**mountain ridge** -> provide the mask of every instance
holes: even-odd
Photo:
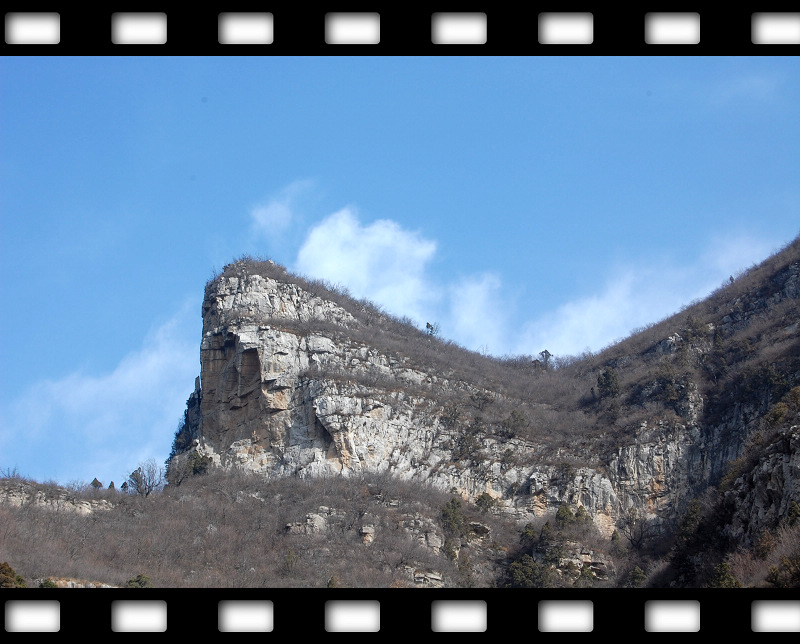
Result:
[[[488,356],[467,350],[323,282],[295,276],[272,262],[242,257],[208,280],[202,311],[201,369],[167,460],[167,485],[154,491],[139,479],[158,475],[155,461],[131,474],[126,493],[92,484],[68,490],[29,481],[11,472],[0,481],[0,544],[18,582],[122,587],[143,578],[159,587],[722,587],[795,588],[800,579],[800,237],[705,298],[599,352],[573,356]]]
[[[190,458],[223,467],[245,467],[266,476],[348,474],[358,471],[389,471],[406,479],[430,483],[472,502],[485,493],[521,522],[554,513],[561,504],[587,508],[600,531],[609,536],[621,518],[634,509],[656,523],[674,523],[692,500],[725,477],[727,463],[741,457],[747,438],[770,405],[799,383],[797,301],[800,292],[799,239],[686,309],[595,354],[576,357],[522,356],[495,358],[466,350],[331,285],[292,274],[274,262],[245,257],[230,264],[206,284],[200,377],[170,458],[172,480],[184,477]],[[614,377],[617,391],[603,391],[603,378]],[[764,359],[756,361],[754,343],[763,345]]]

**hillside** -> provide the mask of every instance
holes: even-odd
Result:
[[[594,354],[557,356],[485,356],[439,338],[435,327],[423,330],[329,284],[292,275],[274,262],[245,257],[227,266],[207,283],[202,311],[201,370],[167,464],[165,492],[145,499],[111,494],[114,509],[88,517],[139,515],[153,522],[167,521],[180,543],[208,544],[211,527],[236,533],[242,562],[231,564],[232,553],[213,555],[226,562],[227,578],[206,558],[208,577],[198,576],[172,539],[142,547],[167,585],[216,585],[229,578],[234,585],[321,585],[332,577],[345,585],[679,585],[797,585],[800,581],[800,455],[800,237],[762,263],[734,277],[707,298]],[[201,527],[180,509],[226,507],[232,510]],[[20,524],[20,506],[0,505],[6,520]],[[360,574],[345,551],[359,547]],[[320,534],[330,545],[328,554],[318,554]],[[46,571],[26,562],[23,576]],[[128,573],[117,571],[108,582],[123,583]],[[231,571],[254,569],[258,581]],[[144,518],[136,530],[151,529]]]
[[[204,459],[224,467],[236,465],[267,476],[337,474],[382,471],[456,492],[472,502],[485,492],[521,521],[553,511],[563,502],[587,507],[597,525],[610,534],[621,512],[633,508],[660,520],[674,520],[701,491],[723,479],[728,462],[741,456],[747,439],[759,428],[760,419],[798,383],[798,241],[702,301],[600,353],[576,358],[486,357],[441,340],[325,284],[303,280],[271,262],[245,258],[228,266],[206,286],[200,379],[188,405],[185,425],[176,437],[171,476],[180,478],[185,458]]]

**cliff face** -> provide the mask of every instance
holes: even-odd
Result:
[[[348,330],[363,324],[338,305],[286,283],[245,273],[235,277],[221,277],[209,287],[203,307],[204,335],[201,347],[201,379],[189,403],[193,449],[224,467],[236,465],[272,476],[348,475],[355,472],[390,470],[405,479],[429,480],[446,489],[454,487],[473,498],[485,491],[501,497],[503,488],[520,479],[518,471],[501,474],[499,467],[488,459],[464,469],[451,461],[459,436],[444,405],[437,401],[436,392],[479,390],[420,369],[402,354],[390,355],[348,336]],[[482,449],[499,456],[508,445],[488,439]],[[532,449],[530,445],[514,444],[516,450]],[[327,329],[316,331],[316,322]]]
[[[456,492],[473,501],[485,493],[521,521],[554,512],[562,503],[585,507],[602,533],[611,534],[619,518],[635,507],[640,517],[669,522],[682,514],[688,502],[724,476],[777,394],[760,390],[746,399],[731,398],[721,389],[738,387],[730,356],[719,374],[710,368],[726,338],[730,347],[753,320],[783,306],[778,325],[783,353],[770,355],[780,367],[784,390],[800,382],[797,362],[787,358],[798,346],[797,302],[800,265],[796,261],[773,272],[762,288],[721,298],[705,326],[670,331],[642,351],[616,353],[583,373],[581,382],[593,384],[600,368],[612,368],[637,380],[621,398],[626,409],[654,410],[627,425],[610,413],[608,400],[583,402],[574,417],[587,419],[586,439],[554,448],[544,420],[562,413],[558,405],[526,399],[501,387],[465,378],[457,369],[433,368],[421,356],[439,340],[417,332],[415,351],[379,340],[388,318],[367,303],[331,296],[328,290],[291,277],[270,262],[255,270],[253,261],[239,261],[207,285],[202,311],[201,375],[188,402],[185,425],[177,436],[169,473],[178,482],[199,466],[239,467],[268,476],[347,476],[364,472],[383,472]],[[742,533],[755,529],[751,515],[779,515],[798,489],[797,444],[796,436],[758,466],[771,472],[738,483],[743,505],[755,509],[735,527]],[[518,405],[535,413],[540,434],[506,431],[514,417],[491,410]],[[663,376],[675,365],[690,365],[676,376]],[[774,499],[765,507],[765,489]],[[794,324],[783,324],[787,311]]]

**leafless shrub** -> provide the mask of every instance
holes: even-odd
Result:
[[[127,481],[127,490],[131,493],[146,497],[156,491],[163,489],[166,481],[164,470],[154,459],[151,459],[139,465],[137,469],[130,474]]]
[[[433,525],[448,496],[432,488],[411,484],[386,475],[344,478],[268,480],[236,471],[216,471],[202,477],[189,478],[179,486],[145,496],[118,494],[114,509],[87,515],[49,510],[38,506],[20,507],[0,506],[0,546],[25,578],[56,576],[93,580],[120,586],[138,574],[146,574],[158,587],[324,587],[333,576],[342,587],[364,587],[411,583],[407,566],[417,566],[455,575],[449,561],[412,538],[406,527],[426,516]],[[320,512],[320,506],[336,509],[324,534],[294,534],[286,531],[286,524],[304,520],[307,514]],[[514,532],[500,518],[474,512],[475,519],[490,524],[498,540]],[[366,546],[359,528],[367,521],[375,527],[375,540]]]
[[[726,557],[733,575],[744,587],[758,588],[775,586],[769,581],[775,573],[793,562],[800,562],[800,523],[795,525],[782,525],[771,531],[765,533],[760,541],[751,548],[740,548]]]

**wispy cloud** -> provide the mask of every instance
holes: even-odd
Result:
[[[279,192],[262,202],[256,204],[251,207],[249,213],[251,221],[251,232],[256,236],[275,241],[280,239],[296,219],[296,214],[295,210],[299,202],[313,187],[313,182],[309,180],[297,180],[284,188]]]
[[[536,353],[545,348],[555,355],[576,355],[586,350],[597,351],[626,336],[635,329],[658,321],[678,311],[684,306],[709,294],[724,283],[728,278],[766,258],[774,249],[771,243],[745,234],[732,234],[709,240],[706,251],[690,263],[667,259],[647,264],[620,266],[615,269],[598,293],[572,300],[525,323],[514,352],[519,353]]]
[[[354,208],[348,207],[327,216],[310,230],[299,250],[294,268],[299,273],[346,287],[354,296],[371,300],[395,315],[408,317],[422,328],[427,321],[440,323],[443,336],[473,350],[496,353],[507,346],[506,334],[510,307],[501,297],[502,284],[498,275],[490,273],[463,276],[452,282],[437,282],[428,271],[437,249],[437,243],[418,232],[405,229],[397,222],[385,219],[362,224]]]
[[[467,276],[448,286],[448,308],[444,313],[448,336],[466,348],[492,354],[505,353],[509,344],[509,324],[515,304],[504,298],[500,276],[494,273],[486,273],[481,275]]]
[[[644,303],[638,300],[637,296],[642,294],[642,285],[633,271],[626,271],[609,280],[600,293],[572,300],[551,311],[547,311],[524,323],[520,336],[516,340],[515,353],[537,354],[545,348],[554,355],[573,355],[588,349],[595,350],[631,329],[647,314],[640,311]]]
[[[707,244],[707,249],[698,263],[702,270],[714,277],[710,279],[722,280],[727,276],[734,276],[739,272],[748,268],[762,261],[778,249],[780,245],[778,240],[771,240],[756,238],[744,231],[735,231],[713,237]],[[707,288],[707,284],[703,283],[701,288]]]
[[[773,100],[777,96],[781,83],[780,78],[772,73],[749,73],[751,74],[738,75],[713,83],[709,88],[709,97],[712,104],[719,107],[728,105],[737,102],[746,101],[760,103]]]
[[[611,268],[602,288],[592,294],[580,297],[553,308],[541,310],[524,309],[497,272],[462,276],[450,282],[436,281],[428,270],[436,253],[437,243],[386,219],[362,225],[353,208],[345,208],[319,221],[308,233],[298,253],[294,270],[309,276],[322,278],[348,288],[355,296],[368,298],[395,314],[407,316],[422,326],[427,321],[440,321],[443,336],[468,348],[494,354],[537,354],[545,348],[555,355],[575,355],[587,350],[596,351],[628,335],[633,329],[658,321],[720,286],[727,278],[765,258],[772,249],[769,242],[734,232],[708,241],[707,250],[690,263],[669,258],[642,264],[621,265]]]
[[[191,302],[184,306],[169,319],[155,328],[145,339],[141,347],[123,357],[111,372],[96,374],[75,372],[56,379],[37,382],[19,399],[9,406],[0,434],[0,467],[19,467],[20,472],[40,480],[54,479],[66,484],[62,477],[68,472],[81,472],[80,476],[66,475],[90,482],[95,476],[106,485],[114,479],[118,486],[139,462],[152,458],[163,460],[169,452],[174,433],[199,370],[196,324],[197,302]],[[38,462],[45,464],[41,471],[35,470]],[[22,463],[35,464],[26,468]]]

